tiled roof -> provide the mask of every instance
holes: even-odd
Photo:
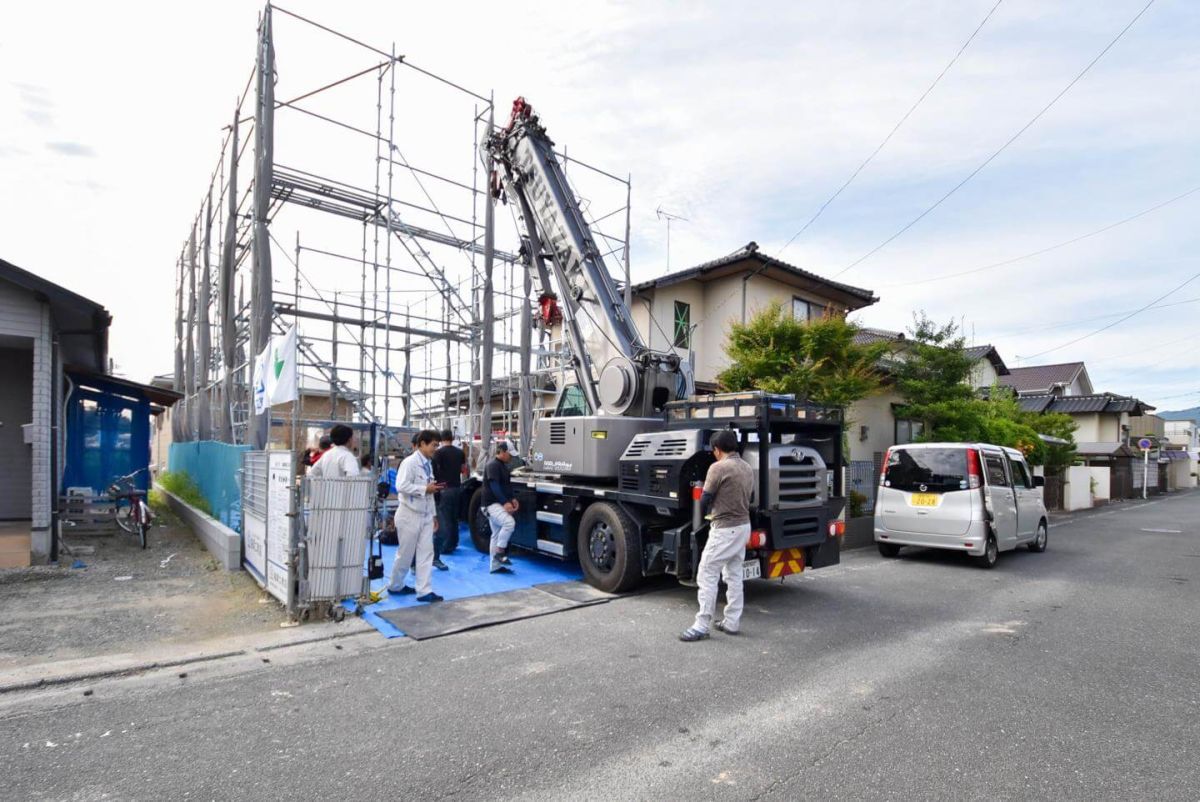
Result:
[[[866,327],[862,327],[855,334],[853,339],[856,344],[863,345],[871,344],[881,342],[898,342],[906,340],[905,333]]]
[[[991,362],[996,371],[999,376],[1008,376],[1012,371],[1006,366],[995,347],[989,344],[984,345],[972,346],[964,349],[964,353],[975,362],[985,358]]]
[[[1045,394],[1020,396],[1017,400],[1023,410],[1035,412],[1050,412],[1071,414],[1094,413],[1120,413],[1127,412],[1136,416],[1155,409],[1135,398],[1105,393],[1085,396],[1056,396]]]
[[[1057,385],[1069,385],[1085,367],[1083,362],[1066,363],[1015,368],[1009,369],[1009,374],[999,382],[1004,385],[1011,387],[1018,393],[1028,393],[1047,392]]]
[[[813,285],[814,290],[832,290],[849,297],[846,305],[851,308],[859,308],[876,303],[878,299],[871,290],[836,282],[764,254],[760,252],[757,243],[752,242],[728,255],[685,270],[672,273],[633,285],[633,290],[637,292],[694,279],[700,279],[706,274],[747,261],[757,262],[763,273],[773,270],[796,279],[800,279]]]

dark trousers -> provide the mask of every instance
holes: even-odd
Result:
[[[459,504],[462,487],[449,487],[440,491],[437,506],[438,530],[435,534],[434,541],[434,549],[435,557],[440,557],[448,540],[453,541],[459,525]]]

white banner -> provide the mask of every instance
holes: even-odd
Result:
[[[295,324],[282,335],[275,335],[254,361],[254,407],[256,414],[263,414],[270,406],[298,399],[297,346],[297,329]]]

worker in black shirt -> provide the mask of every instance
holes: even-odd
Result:
[[[449,542],[453,542],[458,531],[458,516],[461,492],[461,480],[465,470],[465,457],[463,451],[453,444],[453,432],[444,429],[440,434],[441,445],[431,459],[435,481],[445,485],[438,495],[437,504],[438,528],[434,538],[434,555],[433,566],[439,570],[447,570],[450,568],[440,559]]]
[[[496,452],[495,457],[489,461],[485,469],[481,503],[488,517],[491,531],[490,552],[491,557],[490,568],[491,573],[512,573],[511,562],[506,553],[509,540],[515,528],[514,514],[519,506],[511,486],[508,463],[512,459],[506,443],[500,442],[495,445]]]

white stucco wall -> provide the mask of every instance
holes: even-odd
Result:
[[[1091,474],[1090,469],[1086,466],[1071,466],[1066,471],[1064,493],[1064,509],[1069,511],[1092,508],[1092,500],[1090,484]]]
[[[1094,480],[1094,487],[1093,496],[1096,502],[1106,502],[1110,500],[1111,496],[1110,487],[1111,483],[1110,470],[1108,467],[1089,467],[1090,479]]]

